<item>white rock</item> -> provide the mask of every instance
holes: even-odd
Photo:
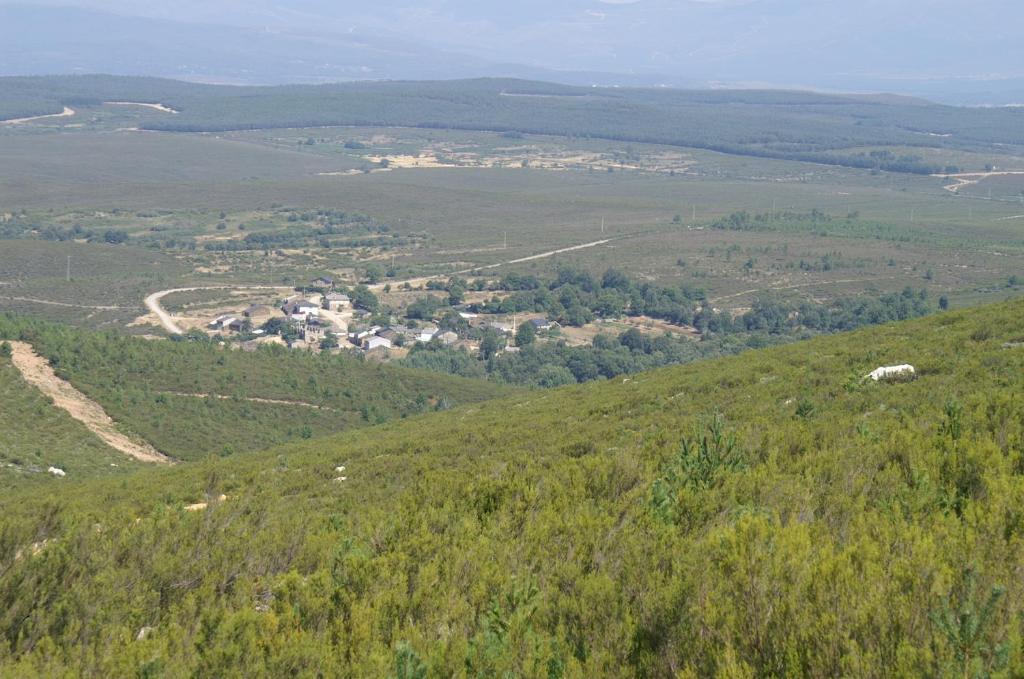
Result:
[[[901,365],[885,366],[877,368],[866,376],[866,377],[876,381],[891,377],[915,375],[915,369],[912,365],[906,364]]]
[[[52,466],[50,466],[47,471],[55,476],[60,477],[65,477],[67,473],[63,470]]]

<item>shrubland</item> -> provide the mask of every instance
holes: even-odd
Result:
[[[589,676],[1011,676],[1024,666],[1024,592],[1017,571],[1024,554],[1024,306],[1017,301],[942,314],[596,383],[517,395],[249,455],[134,473],[129,480],[96,480],[0,496],[0,669],[11,676]],[[863,377],[879,365],[913,363],[917,378],[876,383]],[[197,500],[210,503],[200,512],[183,509]]]
[[[499,385],[373,363],[342,355],[320,354],[271,345],[250,353],[208,342],[147,341],[110,332],[94,332],[0,314],[0,338],[25,341],[50,362],[56,373],[103,407],[122,428],[145,439],[170,457],[186,460],[258,450],[293,439],[310,438],[422,412],[477,401],[508,392]]]

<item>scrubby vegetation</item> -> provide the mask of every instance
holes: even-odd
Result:
[[[599,279],[572,267],[562,267],[556,279],[545,283],[533,276],[508,275],[495,283],[495,288],[519,291],[503,298],[495,297],[471,308],[482,313],[544,312],[550,318],[571,326],[583,325],[602,317],[647,316],[691,327],[698,337],[668,332],[653,336],[634,328],[614,334],[598,334],[590,345],[570,346],[554,332],[551,341],[537,342],[529,323],[523,322],[516,337],[517,352],[501,353],[505,340],[492,330],[471,328],[466,321],[450,311],[441,319],[441,327],[480,340],[481,350],[475,354],[436,342],[415,346],[402,365],[468,377],[489,377],[504,383],[548,387],[606,378],[806,338],[814,334],[852,330],[867,325],[916,318],[935,310],[925,290],[910,289],[876,297],[840,298],[830,302],[791,302],[764,295],[754,300],[750,310],[734,318],[729,312],[714,310],[701,289],[688,286],[669,287],[637,282],[618,270],[609,270]],[[457,279],[447,283],[448,290],[463,286]],[[441,304],[438,300],[428,308],[428,317]]]
[[[74,478],[123,473],[135,469],[138,465],[135,461],[111,449],[79,423],[62,411],[54,407],[38,390],[24,382],[11,361],[9,344],[0,341],[0,474],[0,490],[6,491],[33,481],[46,482],[53,479],[46,471],[52,466],[61,469]]]
[[[11,492],[0,499],[0,672],[14,676],[93,675],[547,676],[1010,676],[1024,665],[1024,590],[1017,572],[1024,555],[1024,307],[1019,301],[868,329],[607,382],[535,392],[246,456],[135,474],[130,483],[95,481],[62,489],[61,494]],[[879,364],[914,363],[917,380],[878,383],[862,378]],[[196,500],[211,502],[203,511],[182,511]]]
[[[365,362],[346,356],[318,355],[278,346],[245,353],[208,342],[157,342],[76,329],[0,315],[0,338],[24,340],[50,361],[57,374],[101,405],[121,427],[144,438],[166,455],[187,460],[264,449],[274,444],[375,424],[394,418],[478,401],[504,392],[501,386]]]
[[[953,169],[926,160],[923,154],[861,148],[883,146],[991,149],[994,142],[1024,144],[1024,115],[1012,108],[966,109],[907,99],[829,95],[806,92],[645,90],[584,88],[515,80],[477,80],[446,82],[347,83],[342,85],[273,87],[239,89],[152,79],[92,76],[43,78],[6,78],[0,81],[0,119],[31,113],[58,113],[63,105],[95,105],[111,99],[167,103],[182,112],[177,117],[143,121],[146,128],[190,132],[340,125],[401,126],[545,134],[676,145],[746,155],[797,160],[924,175]]]

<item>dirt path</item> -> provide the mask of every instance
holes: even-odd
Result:
[[[501,266],[515,264],[547,258],[560,254],[594,247],[612,242],[616,238],[609,238],[559,249],[507,261],[506,262],[468,269],[455,273],[467,273],[479,269],[487,269],[496,268]]]
[[[382,290],[386,284],[396,288],[407,283],[413,287],[423,285],[428,281],[451,276],[467,274],[475,271],[493,269],[503,266],[542,259],[565,253],[596,247],[626,237],[621,236],[548,251],[537,254],[493,264],[477,266],[446,274],[413,278],[399,281],[390,281],[369,286],[371,290]],[[183,330],[174,319],[161,305],[161,300],[168,295],[179,292],[189,292],[203,290],[278,290],[289,289],[278,286],[235,286],[226,285],[222,286],[200,286],[169,289],[152,293],[145,298],[145,306],[156,318],[164,329],[171,334],[184,334]],[[143,322],[144,318],[136,319],[135,323]]]
[[[746,290],[715,298],[709,298],[708,301],[714,304],[726,300],[744,296],[750,294],[761,292],[787,290],[797,289],[822,285],[845,284],[871,282],[881,280],[894,280],[900,278],[896,276],[890,276],[888,277],[875,277],[867,279],[853,279],[835,280],[817,281],[784,286],[776,287],[764,287]]]
[[[236,398],[243,401],[266,404],[293,406],[301,407],[332,412],[342,412],[336,409],[311,403],[299,401],[278,399],[272,399],[256,397],[238,397],[218,394],[204,393],[192,393],[182,392],[166,391],[161,393],[176,396],[198,398],[213,398],[223,400],[235,400]]]
[[[0,299],[6,300],[27,302],[73,308],[80,308],[98,310],[130,310],[138,308],[136,307],[102,306],[95,306],[79,304],[65,303],[58,302],[34,298],[19,297],[13,296],[0,296]]]
[[[249,289],[268,290],[286,289],[279,286],[197,286],[171,289],[154,292],[145,298],[145,305],[149,310],[159,321],[162,327],[171,334],[184,334],[183,330],[177,324],[172,317],[160,304],[161,299],[167,295],[179,292],[189,292],[203,290],[245,290]],[[136,319],[137,323],[143,319]]]
[[[488,270],[510,265],[547,258],[560,254],[591,248],[609,243],[627,236],[619,236],[563,248],[515,259],[492,264],[476,266],[444,274],[413,278],[400,281],[390,281],[369,286],[370,290],[381,290],[386,285],[390,284],[393,289],[408,283],[412,288],[423,285],[428,281],[447,278],[451,276],[469,274],[476,271]]]
[[[180,112],[176,110],[159,103],[129,102],[131,101],[108,101],[103,104],[105,105],[128,106],[134,106],[147,108],[166,113],[177,114]]]
[[[13,125],[27,123],[41,120],[57,118],[70,117],[75,115],[76,111],[64,105],[62,113],[36,116],[14,119],[0,120],[0,124]]]
[[[83,424],[108,445],[143,462],[168,463],[173,461],[147,443],[134,441],[116,429],[114,422],[100,406],[56,375],[47,360],[37,355],[29,344],[21,342],[11,342],[12,352],[12,361],[27,382],[37,388],[45,395],[52,399],[55,405]]]
[[[997,176],[1024,175],[1024,171],[993,171],[991,172],[965,173],[933,175],[940,178],[953,180],[955,183],[943,186],[943,188],[952,193],[959,193],[960,189],[972,185],[977,184],[985,178]]]

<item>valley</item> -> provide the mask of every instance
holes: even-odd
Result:
[[[764,90],[697,90],[579,87],[506,79],[242,87],[85,74],[0,80],[0,676],[506,676],[510,677],[1009,676],[1024,663],[1021,500],[1024,495],[1024,119],[1016,108],[956,108],[902,97]]]

